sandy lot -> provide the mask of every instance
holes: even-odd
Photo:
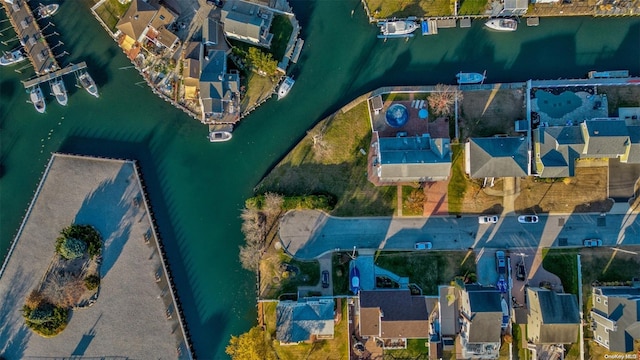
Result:
[[[503,134],[516,135],[514,126],[515,120],[526,118],[526,110],[524,100],[524,89],[498,89],[500,90],[465,91],[463,100],[461,104],[459,123],[461,140],[471,137],[484,137],[499,134]]]

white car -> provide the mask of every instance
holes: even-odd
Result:
[[[540,220],[539,219],[537,215],[524,215],[518,217],[518,221],[521,223],[536,223]]]
[[[583,241],[583,245],[586,247],[598,247],[602,246],[602,240],[600,239],[586,239]]]
[[[427,250],[432,249],[432,243],[430,242],[416,242],[414,246],[415,250]]]
[[[483,224],[494,223],[494,224],[498,222],[498,216],[479,216],[478,220],[479,224]]]

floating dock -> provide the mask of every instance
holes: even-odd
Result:
[[[42,75],[30,80],[22,81],[24,87],[28,89],[39,84],[50,81],[62,76],[85,69],[87,67],[85,62],[81,62],[79,63],[70,65],[62,69]]]
[[[434,35],[438,33],[438,25],[436,21],[437,20],[430,19],[432,20],[422,20],[421,25],[422,35]]]

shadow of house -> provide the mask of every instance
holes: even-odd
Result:
[[[74,220],[74,224],[90,224],[101,234],[104,246],[103,257],[101,268],[101,276],[105,276],[117,260],[130,234],[131,224],[127,216],[133,209],[132,201],[133,197],[130,193],[133,182],[133,165],[126,164],[121,167],[115,178],[104,182],[85,198]],[[122,193],[122,188],[127,188],[127,193]]]
[[[276,339],[282,344],[294,344],[309,341],[315,339],[332,339],[334,335],[334,303],[333,299],[302,299],[297,302],[287,301],[279,302],[276,308]]]

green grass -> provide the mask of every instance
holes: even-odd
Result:
[[[468,183],[467,176],[464,169],[464,144],[451,144],[452,157],[451,176],[450,176],[448,188],[448,210],[450,214],[460,214],[462,210],[462,204]]]
[[[242,99],[240,106],[240,111],[243,112],[254,106],[266,97],[271,97],[275,88],[275,84],[270,77],[265,76],[261,76],[256,73],[250,71],[245,73],[243,86],[245,86],[247,90]]]
[[[117,23],[127,10],[130,7],[131,3],[123,5],[117,0],[107,0],[105,3],[96,9],[96,12],[103,21],[111,31],[115,31]]]
[[[427,252],[423,253],[409,252],[380,252],[376,259],[376,265],[388,270],[400,276],[409,277],[409,281],[418,285],[422,290],[424,295],[436,295],[438,291],[438,286],[448,284],[457,276],[467,275],[476,272],[475,257],[472,255],[467,258],[467,252],[459,251],[452,251],[448,252]]]
[[[336,205],[331,214],[339,216],[356,216],[393,215],[395,208],[396,187],[376,187],[367,180],[367,157],[360,153],[359,149],[370,150],[371,131],[366,102],[363,102],[345,113],[338,112],[316,125],[296,146],[255,188],[256,193],[263,193],[268,191],[280,193],[288,196],[314,194],[333,194],[336,198]],[[322,134],[322,146],[313,147],[313,134]]]
[[[436,16],[447,16],[453,14],[453,1],[449,0],[366,0],[367,5],[370,10],[373,17],[380,19],[396,17],[401,18],[411,16],[423,17]]]
[[[384,354],[385,358],[398,359],[411,359],[413,360],[428,359],[429,350],[428,345],[428,339],[408,339],[406,349],[388,350],[384,350]]]
[[[349,269],[350,257],[344,253],[333,253],[332,258],[332,266],[333,272],[332,276],[333,284],[333,291],[334,295],[351,295],[349,288]]]
[[[487,4],[487,0],[462,0],[460,6],[458,10],[458,15],[482,15],[484,12]]]
[[[543,268],[559,277],[562,283],[565,292],[577,295],[578,293],[577,255],[580,249],[542,249],[543,263]]]
[[[293,30],[291,23],[287,17],[283,15],[275,15],[272,24],[270,32],[274,34],[271,45],[270,51],[273,55],[275,60],[279,61],[283,59],[286,49],[288,43]]]
[[[280,256],[282,257],[281,262],[295,266],[301,271],[295,276],[291,276],[282,280],[279,294],[292,293],[296,293],[299,286],[312,286],[318,284],[320,277],[320,266],[318,261],[301,261],[294,259],[284,253]]]
[[[523,335],[526,337],[526,335],[521,332],[520,326],[516,325],[513,329],[512,333],[514,346],[514,354],[521,360],[529,360],[529,352],[526,348],[522,348],[522,343]],[[526,325],[525,328],[526,330]]]

